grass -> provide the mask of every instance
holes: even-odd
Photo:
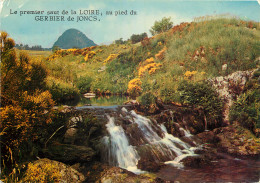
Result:
[[[51,55],[52,53],[52,51],[43,51],[29,50],[22,50],[16,49],[17,53],[20,53],[20,51],[24,51],[27,52],[30,57],[30,58],[34,58],[38,57],[36,58],[42,57],[40,58],[45,58]]]
[[[98,46],[91,50],[97,53],[86,61],[84,59],[85,55],[76,55],[70,54],[63,57],[57,58],[53,61],[46,61],[47,68],[49,68],[51,77],[58,79],[76,86],[76,81],[81,77],[91,78],[90,91],[94,92],[118,94],[124,94],[127,92],[128,82],[135,78],[140,78],[142,82],[142,91],[144,95],[148,91],[165,101],[172,101],[176,100],[175,93],[179,85],[185,80],[192,82],[202,81],[208,78],[222,75],[226,75],[239,70],[246,70],[256,68],[257,63],[256,60],[260,55],[260,46],[259,37],[260,39],[259,23],[253,22],[247,22],[237,19],[230,19],[221,18],[217,19],[207,19],[177,26],[168,32],[157,35],[151,38],[145,43],[119,45],[115,44]],[[155,64],[162,64],[162,66],[155,71],[150,73],[146,72],[141,76],[138,75],[139,70],[144,66],[145,60],[153,56]],[[105,62],[113,53],[118,55],[115,59]],[[158,53],[162,52],[163,48],[165,51],[163,57],[157,57]],[[227,68],[224,72],[222,68],[222,64],[227,64]],[[185,75],[189,72],[196,73],[188,77]]]

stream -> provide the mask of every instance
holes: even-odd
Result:
[[[203,148],[203,144],[199,144],[194,136],[187,130],[183,128],[179,130],[184,131],[184,137],[179,138],[168,133],[163,123],[159,124],[153,119],[143,116],[128,108],[130,106],[121,106],[128,99],[125,97],[114,96],[110,98],[94,98],[80,102],[76,109],[80,110],[91,109],[102,115],[102,118],[105,118],[107,122],[105,126],[107,133],[102,139],[103,146],[102,153],[102,161],[112,166],[116,166],[127,170],[137,174],[141,174],[149,171],[149,166],[157,171],[156,175],[166,181],[174,182],[176,181],[188,183],[199,182],[258,182],[260,175],[260,159],[256,160],[244,158],[237,158],[224,154],[220,154],[221,158],[215,161],[212,161],[210,165],[197,168],[184,167],[182,160],[188,157],[194,157],[199,156],[195,151]],[[90,106],[85,104],[92,104]]]

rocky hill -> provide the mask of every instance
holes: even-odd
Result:
[[[68,29],[62,34],[54,44],[53,47],[56,46],[57,46],[63,49],[76,48],[83,48],[97,45],[83,33],[80,31],[76,29]]]

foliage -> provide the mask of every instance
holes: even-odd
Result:
[[[179,85],[178,89],[178,93],[180,97],[180,102],[185,105],[201,108],[203,111],[209,126],[210,127],[215,127],[220,123],[222,122],[222,111],[223,103],[221,99],[219,97],[216,91],[208,84],[204,82],[193,83],[185,81],[184,81]]]
[[[55,52],[61,49],[60,48],[59,46],[55,46],[52,48],[52,52]]]
[[[155,104],[156,100],[156,99],[155,95],[151,92],[148,92],[143,94],[139,97],[138,101],[140,101],[140,105],[141,104],[145,106],[150,106],[151,104]]]
[[[155,21],[154,25],[151,27],[150,31],[153,36],[160,33],[165,32],[172,28],[173,24],[172,20],[171,22],[171,17],[166,18],[165,16],[164,18],[161,18],[163,19],[159,21]]]
[[[257,82],[258,77],[256,77],[259,71],[260,70],[256,71],[254,76],[252,80],[247,83],[247,87],[245,88],[243,93],[234,103],[230,110],[230,121],[235,122],[233,121],[238,121],[242,126],[252,131],[253,133],[258,128],[260,128],[260,87],[258,81]]]
[[[133,44],[137,43],[141,41],[145,38],[148,37],[147,33],[143,33],[141,34],[133,34],[130,38],[130,39],[132,43]]]
[[[119,55],[117,54],[110,54],[104,61],[104,63],[107,63],[111,61],[117,57]]]
[[[84,76],[80,77],[80,78],[76,80],[76,85],[80,92],[81,93],[85,93],[90,91],[91,86],[92,78],[88,77],[89,76],[83,77]]]
[[[1,101],[2,99],[1,108],[1,121],[0,125],[1,147],[1,154],[2,176],[8,177],[14,175],[15,170],[21,162],[21,160],[25,160],[28,156],[28,152],[32,152],[32,143],[35,142],[47,132],[39,128],[45,128],[47,124],[51,122],[52,113],[51,112],[54,105],[51,94],[47,91],[44,91],[45,85],[45,78],[47,74],[43,63],[36,61],[32,61],[26,53],[20,52],[18,59],[14,47],[14,42],[11,38],[7,38],[8,34],[2,31],[1,36],[1,50],[2,54],[1,71]]]
[[[142,91],[141,84],[142,86],[142,83],[140,79],[138,78],[134,78],[136,79],[131,79],[133,80],[129,81],[128,86],[128,90],[127,90],[130,95],[131,96],[135,96],[133,97],[139,96]]]
[[[206,75],[211,76],[227,75],[238,70],[247,70],[256,66],[255,60],[259,55],[259,41],[255,38],[259,36],[259,30],[253,31],[244,27],[248,26],[239,19],[217,19],[196,23],[193,22],[185,26],[185,28],[180,31],[174,32],[172,38],[169,42],[167,52],[165,56],[168,64],[175,63],[180,63],[188,70],[192,71],[194,70],[206,72]],[[222,65],[226,63],[228,67],[226,71],[222,71]]]
[[[72,100],[79,96],[79,92],[77,88],[71,83],[70,82],[66,82],[62,80],[51,77],[48,77],[47,80],[47,87],[50,92],[51,93],[54,100],[58,102],[63,102],[67,101]]]
[[[121,38],[119,39],[114,41],[116,45],[117,44],[126,44],[127,42],[128,41],[123,41],[123,38]]]
[[[154,62],[154,58],[152,57],[150,58],[145,60],[143,64],[140,67],[138,71],[138,73],[139,77],[143,76],[146,71],[150,74],[156,73],[154,72],[159,69],[162,65],[163,64],[157,63]]]

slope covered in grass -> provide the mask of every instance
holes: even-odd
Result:
[[[259,37],[260,39],[259,23],[242,21],[237,19],[215,19],[213,20],[187,23],[183,23],[174,27],[169,31],[144,40],[138,44],[113,44],[106,46],[98,46],[79,51],[71,50],[60,56],[55,53],[47,61],[47,67],[49,68],[51,77],[69,83],[77,91],[77,81],[84,85],[83,79],[88,86],[86,90],[94,92],[118,94],[130,93],[128,83],[133,79],[140,79],[141,83],[141,95],[150,92],[154,95],[166,101],[174,101],[179,99],[175,94],[178,87],[183,81],[198,82],[208,78],[223,75],[227,75],[235,71],[252,69],[257,67],[257,59],[260,55],[259,51],[260,45]]]

